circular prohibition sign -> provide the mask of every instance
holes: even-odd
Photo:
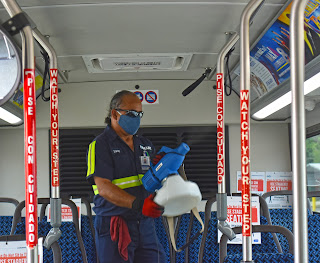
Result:
[[[135,91],[134,93],[138,96],[141,102],[142,102],[144,97],[142,93],[139,91]]]
[[[146,103],[147,102],[151,104],[155,103],[157,100],[157,94],[153,91],[148,91],[145,96]]]

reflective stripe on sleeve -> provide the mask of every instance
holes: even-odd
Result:
[[[112,180],[112,183],[118,186],[119,188],[124,189],[125,189],[142,185],[141,179],[143,176],[143,174],[139,174],[139,175],[132,176],[118,179]]]
[[[138,175],[122,178],[113,180],[112,183],[116,185],[121,189],[125,189],[138,186],[141,186],[142,184],[141,180],[144,175],[145,174],[138,174]],[[95,195],[98,195],[99,193],[98,189],[96,185],[92,185],[93,190]]]
[[[99,193],[98,189],[96,185],[92,185],[93,190],[95,195],[98,195]]]
[[[87,164],[88,162],[87,176],[88,176],[94,173],[95,171],[95,149],[96,141],[93,141],[89,146],[88,156],[87,160],[88,158]]]

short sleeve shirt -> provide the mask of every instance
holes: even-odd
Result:
[[[96,137],[89,147],[87,156],[88,170],[86,178],[90,184],[94,185],[94,176],[108,179],[113,182],[124,181],[129,182],[129,186],[132,178],[138,179],[138,175],[142,176],[148,169],[145,165],[142,165],[141,157],[147,156],[151,157],[154,153],[154,147],[150,141],[142,136],[136,135],[133,136],[134,147],[134,151],[119,137],[111,127],[107,126],[102,134]],[[120,207],[113,204],[98,194],[94,196],[94,211],[97,215],[106,216],[122,215],[128,218],[138,218],[142,215],[131,209]],[[133,186],[122,189],[130,194],[140,198],[146,198],[149,194],[145,189],[142,184],[138,185],[133,184]]]

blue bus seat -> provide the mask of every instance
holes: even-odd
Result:
[[[96,251],[95,241],[94,236],[91,229],[91,224],[88,216],[82,215],[81,216],[81,234],[87,255],[88,263],[95,263],[97,262]]]
[[[219,248],[218,239],[217,224],[218,222],[216,212],[211,212],[211,217],[208,223],[207,233],[205,237],[205,240],[200,241],[204,243],[203,252],[201,260],[203,260],[200,262],[207,263],[218,263],[219,261]]]
[[[270,253],[268,254],[253,254],[253,259],[255,263],[289,263],[294,262],[294,256],[291,254],[279,254],[275,253],[271,254]],[[242,258],[242,254],[237,254],[233,255],[229,255],[224,261],[224,263],[237,263],[241,262]]]
[[[0,216],[0,233],[1,237],[3,235],[10,235],[11,228],[12,226],[13,216]]]
[[[157,236],[159,241],[162,245],[164,249],[166,256],[166,262],[170,263],[170,258],[171,256],[169,244],[167,233],[165,228],[163,220],[164,220],[163,217],[159,217],[154,219],[155,224],[155,228]]]
[[[78,212],[76,207],[74,203],[67,199],[62,199],[62,203],[67,205],[72,209],[73,222],[62,222],[60,228],[62,235],[58,241],[61,248],[62,256],[62,261],[67,263],[72,262],[81,262],[88,263],[87,258],[81,234],[79,230]],[[11,234],[25,234],[25,220],[21,220],[21,212],[25,205],[25,201],[22,201],[17,207],[15,212]],[[52,227],[51,228],[50,222],[47,222],[47,218],[43,216],[42,220],[38,220],[38,232],[39,236],[46,236]],[[52,254],[53,253],[44,248],[44,262],[53,262]],[[38,198],[38,204],[50,204],[50,198]]]
[[[256,225],[252,227],[252,232],[261,232],[261,245],[256,245],[258,244],[252,246],[252,257],[255,262],[293,262],[293,246],[294,238],[292,232],[285,228],[280,226],[266,225]],[[221,238],[220,248],[220,258],[219,262],[229,262],[227,263],[235,262],[239,262],[242,258],[242,245],[228,245],[227,244],[228,239],[224,234]],[[289,253],[279,253],[273,237],[271,233],[279,233],[285,236],[289,245]],[[233,229],[235,233],[242,233],[242,227],[237,227]],[[228,247],[233,247],[237,246],[239,247],[236,249],[228,249]],[[267,223],[266,219],[261,218],[263,223]]]
[[[252,247],[252,253],[279,253],[279,252],[273,237],[271,233],[261,233],[261,244],[254,244]],[[228,254],[241,254],[242,252],[242,245],[240,244],[229,244],[227,247]],[[267,219],[264,216],[260,217],[260,225],[268,225]],[[279,236],[277,237],[283,237],[283,244],[289,247],[288,241],[287,241],[286,237],[280,234],[278,234]]]
[[[309,263],[316,263],[320,262],[320,245],[319,247],[320,241],[320,214],[314,214],[309,216],[308,221],[308,241],[309,259]]]
[[[59,246],[60,244],[62,255],[62,262],[79,262],[79,263],[83,262],[80,248],[76,234],[75,226],[73,222],[62,222],[60,229],[62,231],[62,235],[58,241]],[[45,216],[42,220],[38,222],[38,236],[46,236],[52,227],[51,228],[50,222],[46,222],[47,218]],[[44,262],[49,263],[53,262],[53,256],[52,251],[44,248]],[[23,219],[23,222],[17,224],[16,230],[14,234],[25,234],[25,223]]]
[[[0,216],[0,236],[5,235],[10,235],[13,220],[13,216]],[[0,203],[8,203],[13,204],[16,208],[19,203],[16,199],[3,197],[0,197]]]
[[[81,234],[83,241],[84,246],[87,256],[88,263],[97,263],[96,251],[95,238],[94,239],[95,232],[94,234],[93,220],[92,211],[90,203],[86,198],[81,198],[81,202],[85,205],[86,209],[86,215],[81,215]],[[42,220],[45,216],[46,208],[48,204],[44,204],[41,206],[40,213],[40,220]]]
[[[200,260],[198,259],[199,253],[199,251],[201,243],[202,234],[201,234],[191,243],[190,244],[188,248],[186,248],[187,253],[188,257],[188,262],[192,263],[196,263]],[[193,222],[191,227],[190,236],[186,239],[188,240],[190,239],[198,233],[201,229],[201,225],[199,221],[192,215],[193,217]],[[200,216],[204,223],[205,219],[205,213],[203,212],[199,212]]]

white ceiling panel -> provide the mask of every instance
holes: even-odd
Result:
[[[34,20],[42,34],[50,36],[50,42],[56,50],[60,69],[69,71],[69,82],[141,79],[196,79],[202,74],[204,67],[215,66],[218,53],[227,40],[226,32],[237,30],[241,14],[249,0],[240,0],[195,2],[187,1],[159,1],[155,2],[149,1],[89,1],[71,0],[67,1],[57,0],[48,1],[32,0],[19,0],[24,11]],[[136,53],[192,53],[193,57],[188,70],[184,72],[124,73],[106,73],[92,74],[88,73],[81,57],[82,55],[103,54],[133,54]],[[285,0],[268,0],[257,15],[251,28],[251,41],[254,42],[261,32],[285,4]],[[231,59],[231,65],[235,64],[239,58],[238,47]],[[3,8],[0,11],[0,19],[4,21],[8,16]],[[41,59],[37,58],[38,67],[43,67]]]

